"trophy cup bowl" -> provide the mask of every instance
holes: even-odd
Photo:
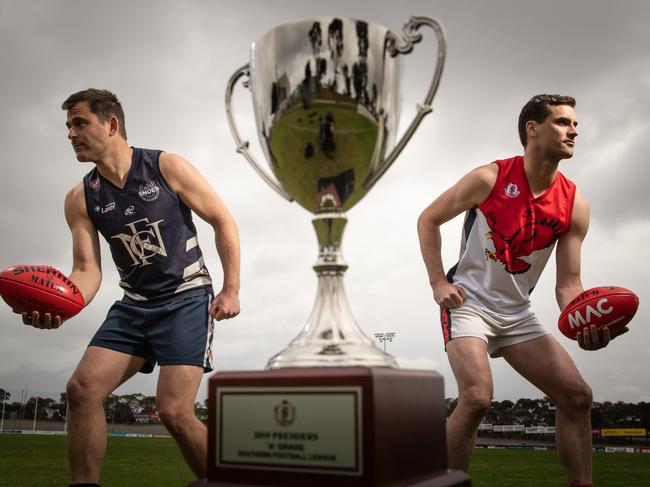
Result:
[[[226,107],[229,124],[239,152],[243,154],[260,176],[279,194],[289,201],[295,201],[312,214],[319,247],[318,258],[314,268],[318,277],[317,297],[311,314],[301,333],[283,350],[270,359],[266,368],[341,366],[398,367],[396,361],[365,336],[354,319],[344,291],[343,276],[348,267],[341,254],[342,237],[347,220],[345,213],[362,199],[396,159],[425,115],[431,111],[430,105],[439,83],[444,63],[445,49],[444,33],[438,23],[428,17],[413,17],[404,25],[402,43],[388,28],[369,22],[346,18],[320,17],[279,26],[266,33],[252,46],[250,62],[235,72],[229,80],[226,92]],[[438,51],[437,62],[429,89],[412,122],[397,142],[397,133],[400,111],[400,54],[408,54],[422,37],[417,30],[422,26],[432,27],[437,37]],[[233,116],[232,97],[237,81],[244,76],[249,77],[245,85],[251,90],[259,140],[268,164],[266,168],[257,162],[240,136]]]

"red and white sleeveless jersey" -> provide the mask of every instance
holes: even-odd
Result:
[[[496,181],[489,196],[484,201],[467,212],[464,224],[459,262],[447,273],[448,280],[463,288],[467,295],[465,304],[496,314],[510,317],[523,316],[529,313],[529,296],[536,284],[548,260],[559,237],[567,232],[571,222],[576,186],[558,171],[555,180],[547,191],[535,198],[532,194],[524,168],[523,157],[517,156],[512,158],[496,161],[498,172]]]

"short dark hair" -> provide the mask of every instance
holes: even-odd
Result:
[[[539,123],[543,123],[550,113],[549,106],[564,105],[575,107],[576,102],[573,97],[554,94],[543,94],[534,96],[525,104],[520,113],[518,123],[519,136],[522,144],[525,148],[527,144],[527,138],[526,123],[531,120]]]
[[[119,134],[126,140],[127,138],[124,112],[121,104],[116,95],[109,91],[104,89],[89,88],[75,93],[69,96],[63,103],[61,107],[64,110],[69,110],[78,103],[83,102],[88,102],[90,111],[96,115],[100,120],[104,121],[108,120],[111,116],[115,116],[119,122]]]

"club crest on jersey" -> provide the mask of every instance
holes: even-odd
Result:
[[[520,193],[520,191],[517,185],[513,183],[509,183],[505,189],[505,193],[508,197],[513,198],[517,197]]]
[[[131,205],[126,209],[124,213],[126,216],[130,216],[134,214],[135,213],[135,209],[133,205]]]
[[[155,200],[159,197],[160,190],[154,181],[139,186],[138,194],[140,198],[146,201],[150,202]]]
[[[150,260],[156,255],[167,257],[165,246],[162,237],[159,226],[164,220],[159,220],[155,222],[149,222],[148,218],[144,218],[125,225],[132,233],[123,233],[112,236],[111,238],[118,239],[122,242],[132,261],[132,266],[136,266],[143,267],[152,263]]]
[[[88,185],[90,189],[94,190],[98,190],[100,186],[100,180],[98,176],[97,178],[89,180]]]

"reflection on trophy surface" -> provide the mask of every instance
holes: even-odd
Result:
[[[412,17],[404,27],[402,40],[384,27],[370,22],[343,18],[316,18],[280,26],[270,31],[253,44],[250,63],[237,71],[230,79],[226,94],[228,119],[239,150],[267,183],[288,201],[294,200],[312,214],[320,252],[314,268],[318,277],[318,290],[315,305],[304,329],[288,346],[269,361],[267,368],[327,366],[398,366],[393,358],[378,348],[361,331],[353,317],[344,292],[343,276],[347,266],[341,254],[341,242],[347,218],[344,213],[361,200],[395,160],[425,115],[432,110],[430,105],[440,80],[444,63],[445,41],[442,29],[434,20],[424,17]],[[412,122],[400,139],[396,142],[400,108],[400,54],[408,53],[421,38],[418,29],[425,24],[436,32],[438,52],[437,62],[429,89]],[[248,85],[252,92],[259,139],[268,163],[268,170],[260,165],[248,150],[248,143],[241,139],[233,117],[232,94],[238,80],[244,76],[249,76]]]

